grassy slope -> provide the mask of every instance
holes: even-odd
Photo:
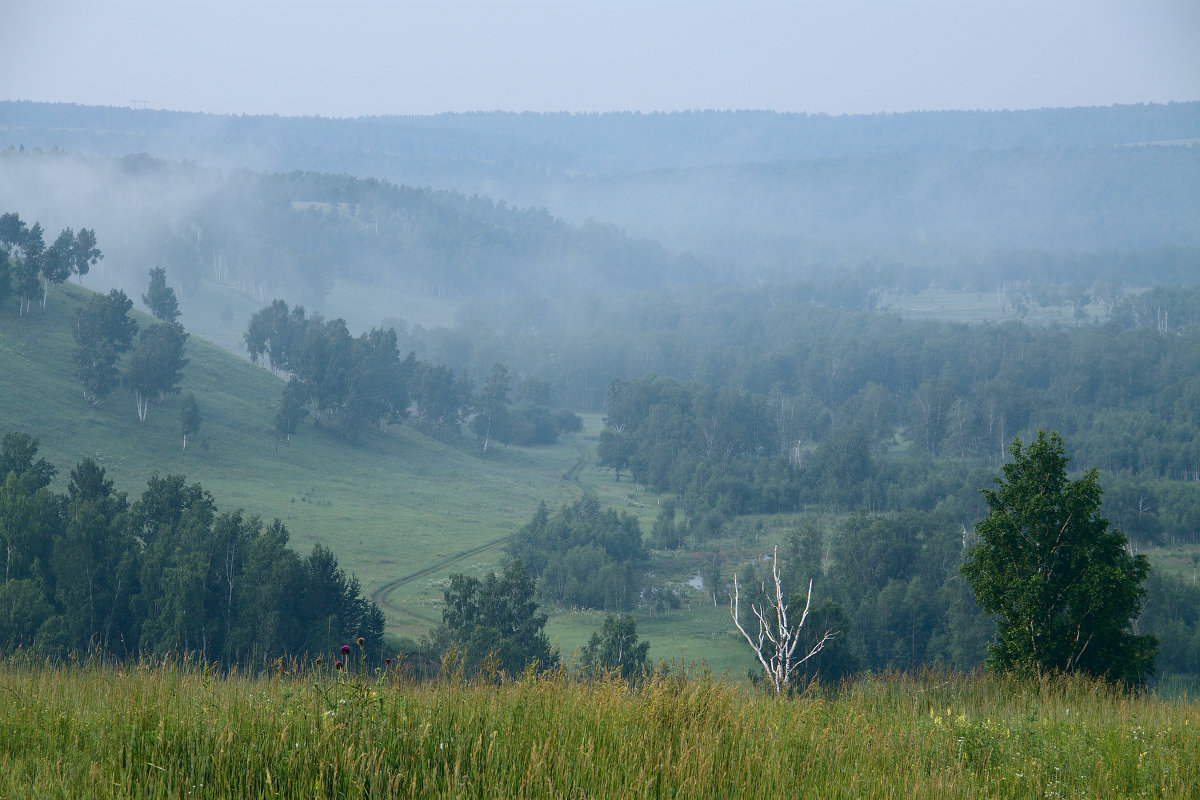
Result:
[[[656,499],[593,465],[595,438],[603,422],[597,414],[585,417],[586,433],[549,448],[492,448],[487,458],[437,442],[404,425],[354,446],[306,424],[292,442],[276,449],[269,421],[281,387],[280,378],[193,335],[189,340],[183,391],[196,394],[203,418],[201,430],[183,453],[178,419],[179,397],[151,407],[145,426],[138,426],[132,396],[118,388],[96,408],[88,408],[72,375],[70,315],[90,293],[69,283],[55,290],[44,313],[37,307],[24,319],[7,306],[0,314],[0,432],[24,431],[40,439],[40,454],[59,469],[57,489],[64,490],[71,468],[87,455],[99,461],[120,489],[139,496],[152,473],[183,474],[212,492],[221,510],[243,508],[267,519],[279,517],[288,525],[294,546],[303,553],[318,541],[328,545],[386,610],[391,632],[417,638],[440,621],[441,589],[452,572],[478,573],[501,566],[504,539],[529,519],[542,499],[553,508],[574,499],[585,486],[597,492],[604,504],[639,515],[647,532],[657,512]],[[707,660],[715,671],[743,675],[750,663],[722,609],[697,601],[670,616],[638,620],[641,636],[652,641],[652,659]],[[569,660],[604,619],[600,613],[550,609],[549,635]],[[152,321],[139,313],[139,325]]]
[[[571,443],[543,450],[501,449],[486,459],[445,446],[403,426],[352,447],[331,434],[307,426],[276,454],[269,418],[282,384],[277,377],[193,336],[189,341],[183,391],[196,394],[204,420],[200,433],[182,453],[178,418],[179,398],[169,398],[162,407],[152,406],[146,425],[137,425],[133,399],[119,388],[97,408],[87,407],[71,374],[69,316],[87,294],[77,286],[65,286],[52,294],[46,313],[37,308],[24,320],[5,309],[0,318],[0,432],[23,430],[41,439],[40,454],[60,469],[60,490],[72,466],[87,455],[99,460],[120,488],[137,495],[153,472],[183,474],[209,488],[224,511],[241,507],[266,518],[281,517],[292,532],[294,545],[303,552],[317,541],[329,544],[369,591],[461,552],[503,538],[529,518],[542,498],[556,505],[578,494],[578,487],[559,478],[580,456]],[[388,615],[397,631],[418,636],[437,615],[431,612],[415,619],[403,608]],[[429,600],[399,593],[405,605]]]

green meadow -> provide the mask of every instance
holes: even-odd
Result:
[[[52,668],[16,657],[0,667],[0,797],[191,797],[752,798],[1193,797],[1200,782],[1200,705],[1120,693],[1102,685],[1067,679],[1032,684],[978,673],[867,677],[836,691],[777,699],[705,674],[661,673],[632,689],[620,681],[577,682],[566,674],[465,682],[452,675],[427,683],[412,683],[396,672],[335,671],[327,665],[281,665],[274,675],[218,677],[199,667],[169,663],[112,667],[91,663]]]

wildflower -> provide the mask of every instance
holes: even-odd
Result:
[[[359,646],[363,646],[365,641],[363,637],[358,637],[356,641]]]
[[[385,666],[390,666],[392,662],[392,660],[390,657],[386,658],[385,659]]]
[[[341,655],[348,655],[350,651],[350,647],[347,645],[343,645],[340,649]]]
[[[343,669],[343,663],[341,660],[337,660],[336,662],[335,660],[335,670],[339,670]]]

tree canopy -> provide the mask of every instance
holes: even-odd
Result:
[[[116,490],[102,467],[87,457],[72,470],[66,493],[59,495],[47,487],[56,472],[44,459],[36,459],[38,441],[24,433],[8,433],[0,444],[0,655],[31,647],[50,658],[93,651],[122,658],[141,654],[193,656],[209,664],[261,666],[283,655],[322,654],[362,637],[366,654],[375,662],[382,658],[384,619],[380,608],[363,596],[360,582],[341,567],[332,551],[318,544],[305,559],[288,546],[289,532],[278,519],[269,524],[241,511],[219,512],[212,494],[180,475],[153,475],[138,500]]]
[[[1145,556],[1129,554],[1126,536],[1098,515],[1102,491],[1094,468],[1075,481],[1068,479],[1063,441],[1057,433],[1039,431],[1037,439],[1026,448],[1017,437],[1008,449],[1013,461],[1004,465],[995,489],[982,491],[990,513],[974,527],[980,541],[970,548],[963,570],[982,608],[997,618],[997,636],[989,647],[989,663],[996,668],[1041,677],[1049,673],[1076,671],[1140,687],[1152,673],[1157,642],[1154,636],[1133,634],[1132,626],[1141,609],[1149,563]]]
[[[180,314],[178,303],[174,290],[167,285],[165,269],[161,267],[156,267],[150,271],[148,288],[142,299],[153,315],[158,319],[171,324],[176,321]]]
[[[537,612],[538,606],[534,599],[534,583],[520,560],[512,560],[499,577],[492,571],[482,580],[461,574],[451,575],[449,588],[444,591],[443,623],[431,633],[433,649],[440,653],[456,648],[468,673],[477,674],[490,663],[511,675],[518,675],[533,663],[539,672],[552,669],[559,663],[559,653],[552,649],[544,630],[548,617]]]
[[[84,307],[77,310],[72,317],[72,331],[76,346],[73,355],[77,367],[76,375],[83,388],[84,399],[90,404],[95,405],[118,384],[117,361],[130,348],[138,326],[126,313],[132,308],[132,302],[121,290],[113,289],[106,295],[94,295]]]

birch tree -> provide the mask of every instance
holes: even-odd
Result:
[[[812,582],[810,578],[804,607],[799,620],[794,625],[789,618],[789,604],[784,591],[778,564],[778,550],[776,546],[772,560],[773,589],[769,589],[764,582],[760,587],[760,596],[765,599],[759,604],[751,603],[751,611],[757,623],[757,633],[753,637],[742,624],[740,612],[740,588],[735,574],[733,592],[730,596],[731,614],[737,628],[752,648],[776,694],[781,694],[789,688],[792,675],[800,666],[819,653],[837,633],[831,630],[824,632],[813,647],[800,657],[801,634],[811,606]]]

